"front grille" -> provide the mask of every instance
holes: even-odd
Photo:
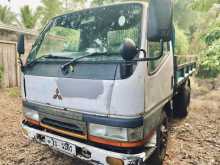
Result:
[[[26,107],[30,109],[32,109],[39,112],[40,121],[48,130],[52,130],[60,133],[63,131],[65,131],[71,136],[77,137],[77,133],[79,135],[78,137],[83,136],[87,134],[87,128],[86,123],[83,119],[83,115],[80,113],[74,112],[69,110],[61,109],[53,107],[46,105],[41,105],[28,102],[23,102],[24,107]],[[49,127],[51,128],[47,128],[47,126]]]
[[[53,120],[51,119],[44,118],[41,122],[46,125],[56,128],[64,130],[73,132],[77,133],[84,134],[84,132],[81,128],[76,125],[62,122]]]
[[[79,134],[85,135],[87,132],[86,122],[85,122],[82,120],[77,120],[73,117],[71,116],[68,118],[60,113],[55,113],[52,111],[51,110],[49,115],[49,113],[44,113],[40,112],[39,114],[41,123],[48,126],[58,129],[60,129],[64,131],[67,131]]]

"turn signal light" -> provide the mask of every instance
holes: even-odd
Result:
[[[124,164],[123,160],[116,158],[111,157],[107,157],[106,160],[109,165],[124,165]]]
[[[40,122],[26,117],[26,121],[27,121],[32,124],[38,126],[40,125]]]

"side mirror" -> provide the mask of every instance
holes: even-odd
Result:
[[[17,51],[20,56],[25,53],[25,38],[23,33],[19,34],[17,45]]]
[[[134,59],[138,52],[138,50],[135,43],[132,39],[125,39],[124,43],[121,45],[120,49],[120,53],[123,59],[126,60],[130,60]]]
[[[148,22],[148,28],[147,37],[148,41],[159,42],[161,39],[166,42],[166,41],[170,41],[172,39],[173,13],[173,5],[172,0],[150,0],[149,6],[148,19],[147,24]]]

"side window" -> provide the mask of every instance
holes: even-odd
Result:
[[[164,50],[163,55],[160,59],[152,61],[149,61],[148,63],[148,67],[149,73],[151,73],[155,71],[157,69],[161,62],[164,56],[167,55],[170,50],[170,47],[169,42],[164,42],[163,48]],[[159,55],[160,51],[160,42],[148,42],[148,56],[151,57],[157,57]]]

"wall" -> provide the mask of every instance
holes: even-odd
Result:
[[[18,29],[17,27],[13,27],[0,24],[0,65],[2,65],[4,70],[3,80],[1,86],[8,88],[9,87],[16,87],[20,85],[20,68],[18,62],[18,55],[16,51],[17,42],[19,34],[21,32],[25,34],[25,45],[26,53],[25,51],[25,56],[26,58],[28,54],[32,46],[32,45],[36,38],[37,34],[38,33],[30,30],[22,29]]]

